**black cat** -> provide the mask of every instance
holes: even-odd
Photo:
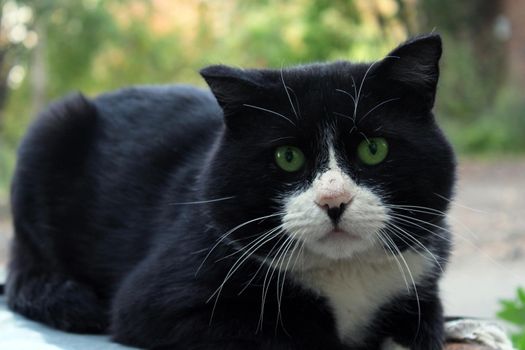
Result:
[[[187,86],[137,87],[106,94],[91,100],[76,94],[51,105],[30,128],[20,148],[12,192],[15,235],[6,290],[9,307],[28,317],[71,332],[108,332],[117,342],[146,348],[191,349],[389,349],[438,350],[443,345],[443,319],[437,284],[451,248],[444,215],[453,190],[455,163],[452,150],[436,123],[432,111],[438,78],[441,41],[437,34],[410,39],[381,60],[367,65],[342,62],[312,64],[279,70],[254,69],[244,70],[215,65],[200,71],[212,92]]]

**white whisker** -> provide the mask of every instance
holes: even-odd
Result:
[[[384,236],[384,238],[391,242],[393,248],[397,251],[398,255],[397,255],[403,262],[407,270],[409,276],[411,280],[415,295],[417,304],[418,312],[418,323],[417,330],[414,336],[414,339],[416,339],[418,335],[420,330],[421,320],[421,307],[419,295],[417,289],[416,284],[409,266],[406,260],[399,249],[395,244],[390,237],[386,236]]]
[[[452,215],[436,209],[425,207],[420,206],[402,205],[388,205],[388,207],[397,210],[402,210],[407,211],[413,213],[420,213],[429,215],[433,215],[442,217],[446,217],[447,219],[451,220],[459,225],[468,233],[471,238],[476,238],[477,236],[469,227],[456,217]],[[461,235],[457,232],[454,234],[459,236]]]
[[[299,118],[296,110],[292,102],[290,95],[288,91],[288,88],[284,80],[283,72],[283,68],[281,67],[280,73],[281,79],[284,89],[289,101],[294,114],[297,120]]]
[[[246,225],[259,220],[263,220],[269,218],[277,216],[282,215],[281,213],[276,213],[274,214],[258,217],[254,219],[245,222],[228,231],[222,235],[217,239],[217,241],[207,254],[197,269],[195,273],[195,276],[197,276],[200,270],[213,251],[225,238],[238,229],[245,226]]]
[[[256,330],[262,330],[263,326],[265,302],[272,278],[277,268],[274,265],[274,261],[279,261],[282,253],[286,248],[287,245],[292,238],[293,237],[289,236],[285,240],[272,259],[268,266],[263,282],[261,300],[261,305],[259,322]]]
[[[342,113],[337,112],[333,112],[333,114],[334,114],[341,117],[354,121],[352,117],[349,116]]]
[[[451,233],[451,231],[447,229],[437,225],[428,222],[423,220],[408,216],[397,213],[390,213],[391,216],[396,219],[408,223],[426,230],[431,233],[440,238],[449,242],[450,243],[452,243],[452,240],[450,238],[439,235],[439,233],[419,225],[413,222],[414,221],[434,227],[445,232],[447,232]],[[413,220],[412,222],[409,220]]]
[[[243,104],[243,106],[249,107],[255,109],[267,112],[280,117],[284,119],[290,123],[294,126],[296,126],[296,125],[292,120],[280,113],[276,112],[275,111],[260,107],[249,104]]]
[[[452,200],[441,195],[436,193],[433,194],[444,200],[452,204],[465,209],[471,210],[471,211],[483,214],[489,214],[487,213],[489,212],[478,209],[472,208],[468,206],[461,204],[455,200]]]
[[[252,246],[237,259],[228,272],[220,285],[210,296],[205,303],[209,303],[212,298],[216,295],[215,301],[212,310],[210,318],[210,325],[213,318],[214,313],[222,290],[224,286],[230,278],[250,256],[261,247],[272,240],[276,237],[280,235],[281,231],[281,224],[275,228],[268,231],[259,238],[252,242]]]
[[[277,305],[278,309],[276,326],[275,331],[277,331],[278,322],[280,322],[283,330],[286,333],[288,333],[283,322],[281,310],[282,300],[284,292],[284,288],[286,280],[286,275],[289,264],[293,256],[294,251],[300,243],[300,242],[292,238],[285,253],[282,254],[283,257],[280,264],[277,279]],[[283,265],[285,260],[288,255],[288,261],[283,270]],[[279,283],[281,290],[279,294]],[[281,283],[279,281],[281,278]]]
[[[231,196],[227,197],[224,197],[215,199],[198,201],[186,202],[181,202],[171,203],[169,204],[175,206],[178,205],[189,205],[202,204],[215,202],[227,200],[235,198],[235,196]]]
[[[295,139],[295,137],[293,136],[284,136],[286,137],[281,137],[268,141],[268,143],[275,143],[282,140],[289,139]]]
[[[267,266],[266,263],[273,251],[276,249],[283,238],[286,239],[287,235],[281,235],[277,241],[275,243],[269,252],[265,255],[264,259],[260,262],[259,267],[254,274],[248,281],[243,288],[238,294],[239,295],[243,293],[250,285],[264,266]]]
[[[472,241],[460,235],[452,233],[452,231],[434,224],[408,216],[402,216],[406,218],[406,223],[420,228],[426,231],[435,236],[452,243],[452,242],[448,237],[444,237],[440,235],[435,231],[420,225],[414,222],[410,222],[409,219],[419,222],[423,224],[429,225],[430,227],[434,227],[450,234],[456,236],[474,248],[492,263],[499,268],[506,271],[506,268],[495,260],[480,247]],[[401,214],[389,214],[394,217],[395,215],[399,216]],[[402,220],[402,218],[398,216],[397,220]],[[518,276],[513,274],[513,276]]]
[[[366,143],[370,144],[370,142],[366,135],[362,132],[359,132],[360,135],[364,137],[363,138],[368,142]]]
[[[379,231],[378,233],[377,231],[377,236],[388,250],[391,252],[392,256],[396,262],[400,271],[406,286],[407,290],[407,292],[410,292],[410,289],[407,277],[403,267],[397,257],[397,255],[392,249],[388,240],[387,239],[387,235],[383,235],[383,231]]]
[[[399,98],[392,98],[387,100],[386,100],[378,104],[367,112],[364,116],[360,118],[358,122],[362,122],[366,117],[367,116],[375,110],[380,107],[387,103],[401,99]]]
[[[369,73],[375,65],[382,61],[375,61],[368,67],[361,81],[359,89],[357,92],[354,107],[354,120],[358,121],[357,120],[358,105],[361,99],[361,95],[363,86],[366,79]],[[387,56],[384,58],[398,58],[400,57],[394,56]],[[354,82],[353,80],[353,82],[355,87],[355,80]],[[352,81],[353,79],[353,77],[352,76]]]
[[[356,103],[354,96],[348,92],[342,89],[337,89],[334,91],[340,92],[344,94],[345,94],[351,98],[354,104]]]
[[[411,248],[415,252],[424,258],[428,260],[428,257],[424,255],[416,249],[415,249],[403,238],[406,238],[413,242],[426,251],[438,266],[443,273],[444,270],[441,264],[438,260],[436,256],[420,241],[415,237],[397,225],[390,222],[389,225],[391,226],[389,231],[401,240]],[[395,231],[398,230],[398,232]]]
[[[293,89],[288,86],[287,88],[293,95],[296,103],[297,111],[300,120],[302,118],[300,109],[299,100],[296,94]]]

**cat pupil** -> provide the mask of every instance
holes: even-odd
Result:
[[[369,145],[369,149],[372,155],[375,155],[377,152],[377,146],[375,142],[371,142]]]
[[[293,152],[289,149],[288,148],[285,154],[285,158],[287,162],[291,162],[293,159]]]

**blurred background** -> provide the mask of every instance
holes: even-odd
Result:
[[[365,60],[378,59],[410,35],[435,31],[443,34],[444,54],[436,110],[437,116],[460,156],[459,185],[451,216],[457,243],[452,265],[443,285],[448,313],[493,317],[499,308],[498,299],[512,297],[517,286],[525,283],[525,2],[520,0],[225,0],[0,0],[0,265],[4,263],[8,238],[11,233],[8,210],[8,188],[15,161],[15,150],[28,124],[48,102],[71,91],[81,91],[90,96],[127,85],[183,82],[204,85],[197,72],[204,65],[219,63],[245,67],[278,67],[300,63],[338,59]]]

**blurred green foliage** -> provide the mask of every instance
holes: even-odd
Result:
[[[28,124],[45,103],[71,91],[80,90],[90,95],[131,84],[150,84],[180,82],[203,84],[196,71],[207,64],[222,63],[236,66],[277,67],[306,62],[339,59],[378,59],[408,35],[437,29],[445,39],[445,52],[436,108],[438,116],[457,149],[463,152],[522,152],[525,148],[523,135],[525,107],[522,96],[505,83],[502,59],[502,43],[489,33],[495,4],[501,1],[481,0],[454,1],[450,0],[246,0],[213,1],[197,0],[4,0],[0,2],[2,13],[2,31],[0,35],[0,82],[14,80],[5,91],[7,98],[3,102],[0,95],[0,199],[5,195],[14,162],[14,151]],[[11,19],[17,17],[27,34],[25,39],[11,35],[17,24]],[[31,42],[30,37],[38,37],[38,43]]]
[[[496,95],[493,103],[476,118],[465,122],[449,120],[445,121],[446,127],[457,148],[468,154],[477,154],[481,153],[488,154],[522,154],[525,149],[525,101],[521,98],[519,93],[509,87],[505,87]]]
[[[516,332],[512,334],[512,339],[513,343],[517,350],[525,350],[525,288],[517,288],[517,294],[516,299],[512,300],[502,300],[501,303],[502,308],[498,313],[499,318],[508,322],[515,326],[517,330]]]

